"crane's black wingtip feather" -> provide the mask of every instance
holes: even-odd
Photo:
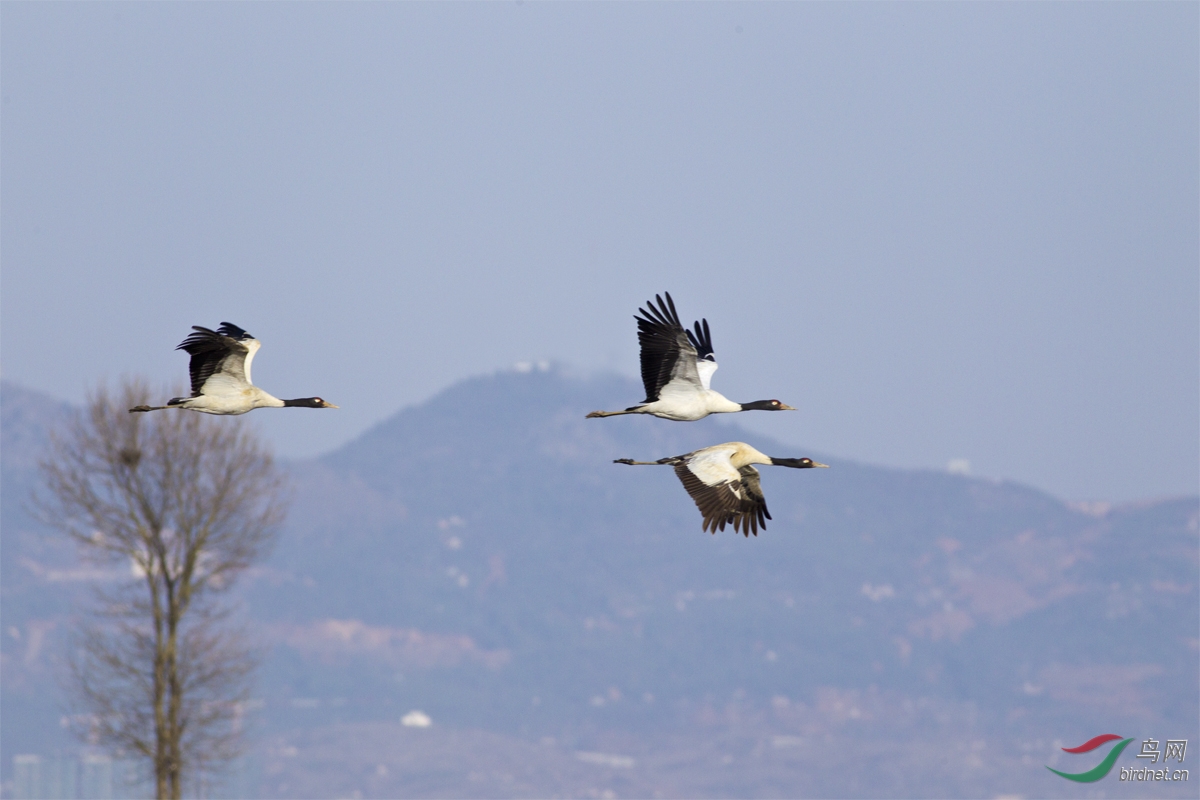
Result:
[[[218,336],[217,332],[202,326],[197,326],[192,326],[193,333],[189,334],[176,348],[178,350],[187,350],[196,344],[210,340]]]
[[[653,326],[663,326],[671,328],[682,328],[679,318],[672,299],[669,293],[662,295],[656,294],[653,301],[647,301],[644,308],[638,310],[646,319],[644,321],[635,315],[640,325],[647,323]]]
[[[694,334],[690,329],[688,332],[689,338],[698,351],[698,357],[702,359],[714,353],[709,325],[706,318],[702,318],[701,320],[694,323]]]
[[[675,326],[682,328],[682,325],[674,303],[669,293],[664,293],[670,310],[670,319]]]
[[[218,328],[219,333],[238,340],[253,338],[248,332],[240,327],[229,322],[223,321]]]
[[[673,322],[680,325],[678,314],[674,303],[669,292],[664,292],[665,297],[670,310],[670,316]]]

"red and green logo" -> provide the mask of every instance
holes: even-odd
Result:
[[[1069,780],[1082,783],[1098,781],[1106,776],[1111,770],[1119,756],[1133,739],[1129,738],[1123,738],[1114,734],[1104,734],[1093,738],[1078,747],[1070,748],[1061,748],[1068,753],[1077,754],[1090,752],[1114,740],[1122,740],[1114,746],[1097,766],[1090,770],[1080,773],[1066,773],[1047,766],[1050,771]]]

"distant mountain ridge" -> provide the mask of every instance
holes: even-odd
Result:
[[[851,736],[885,749],[923,729],[930,742],[987,741],[998,763],[1021,773],[1004,786],[1039,794],[1041,774],[1021,767],[1022,753],[1054,751],[1038,739],[1104,729],[1183,737],[1197,730],[1198,498],[1180,498],[1087,514],[1031,488],[937,472],[884,470],[780,444],[721,418],[686,424],[630,417],[584,420],[587,411],[626,403],[639,387],[617,377],[574,378],[554,369],[475,377],[402,411],[320,459],[291,463],[295,499],[286,531],[269,562],[249,575],[243,592],[250,617],[276,649],[261,673],[263,733],[297,743],[316,730],[330,761],[296,762],[267,754],[268,767],[340,793],[357,786],[339,771],[332,725],[397,725],[401,714],[419,707],[448,730],[481,729],[524,740],[548,737],[591,753],[619,732],[646,745],[700,729],[784,742]],[[772,520],[759,538],[701,532],[699,514],[671,471],[613,465],[614,457],[652,459],[739,438],[773,455],[818,457],[831,470],[762,470]],[[716,761],[681,774],[660,772],[629,788],[675,785],[680,793],[731,794],[730,787],[803,786],[821,794],[921,794],[923,785],[962,795],[994,793],[1000,766],[950,773],[928,761],[879,773],[853,791],[838,782],[806,784],[782,765],[720,784]],[[62,625],[62,604],[43,599],[56,587],[20,564],[37,532],[11,529],[6,476],[3,546],[6,626]],[[5,707],[43,657],[28,659],[27,638],[3,641]],[[30,438],[19,389],[4,387],[4,435]],[[405,793],[400,775],[377,784],[381,795]],[[8,753],[17,734],[8,712],[2,723]],[[1075,791],[1054,783],[1043,794]]]
[[[747,710],[818,703],[823,691],[864,698],[873,690],[949,709],[970,706],[989,738],[1084,725],[1113,726],[1122,718],[1195,728],[1186,699],[1196,695],[1194,655],[1186,635],[1196,591],[1196,499],[1184,498],[1089,515],[1028,487],[935,472],[886,470],[779,444],[722,419],[683,424],[636,418],[584,420],[586,412],[626,401],[637,387],[616,378],[573,379],[552,373],[503,373],[464,381],[420,406],[402,412],[312,465],[301,494],[313,500],[292,530],[303,544],[287,555],[286,571],[313,579],[311,590],[289,589],[288,615],[354,618],[391,642],[405,630],[464,635],[481,651],[504,653],[503,666],[488,668],[468,659],[442,671],[405,667],[395,649],[381,650],[374,673],[357,673],[398,707],[419,706],[447,724],[534,735],[606,727],[662,733],[725,701]],[[611,464],[613,457],[655,458],[738,438],[776,455],[815,455],[833,466],[819,475],[764,469],[764,484],[774,519],[759,539],[701,533],[698,513],[669,470],[635,470]],[[335,523],[325,493],[353,495]]]

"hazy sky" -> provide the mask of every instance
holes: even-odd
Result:
[[[1199,6],[1195,3],[671,3],[255,3],[6,3],[0,4],[3,377],[75,401],[101,378],[137,373],[163,385],[184,380],[187,357],[173,350],[193,325],[232,320],[265,342],[254,364],[254,381],[280,397],[323,395],[342,410],[254,412],[283,455],[318,454],[462,378],[537,358],[558,361],[575,371],[638,374],[634,311],[655,292],[671,290],[685,319],[709,318],[721,367],[713,386],[737,401],[780,398],[799,412],[741,414],[740,422],[812,451],[894,466],[944,468],[950,459],[969,459],[974,474],[1023,481],[1069,499],[1129,499],[1197,491],[1200,455]]]

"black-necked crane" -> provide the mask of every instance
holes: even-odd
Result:
[[[251,362],[262,343],[241,328],[223,321],[216,331],[200,326],[193,326],[193,332],[176,349],[185,350],[190,356],[189,368],[192,394],[187,398],[177,397],[158,407],[143,405],[129,409],[131,413],[175,408],[219,415],[240,415],[257,408],[284,407],[339,408],[319,397],[284,400],[274,397],[251,383]]]
[[[747,537],[766,527],[765,520],[771,519],[760,484],[760,476],[753,464],[781,466],[796,468],[828,468],[826,464],[816,462],[809,458],[777,458],[769,456],[742,442],[731,442],[704,448],[688,453],[651,462],[617,459],[614,463],[633,465],[673,465],[676,474],[702,514],[704,530],[714,533],[729,524]]]
[[[743,403],[734,403],[710,388],[711,379],[718,366],[715,359],[709,326],[706,319],[694,323],[694,332],[683,327],[670,294],[665,292],[665,300],[656,294],[657,307],[651,301],[635,317],[638,327],[642,379],[647,397],[642,403],[621,411],[593,411],[586,416],[592,418],[629,414],[645,414],[676,421],[695,421],[714,413],[729,413],[750,410],[796,410],[778,400],[766,400]]]

